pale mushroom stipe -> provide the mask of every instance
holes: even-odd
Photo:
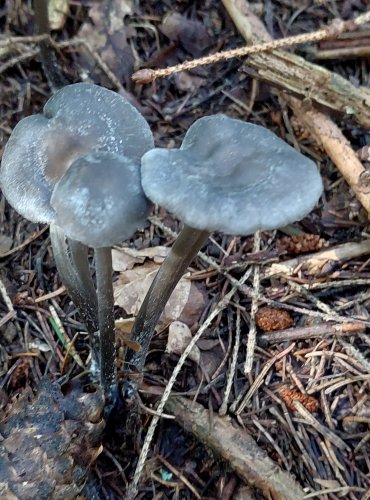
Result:
[[[321,178],[315,164],[264,127],[219,115],[200,118],[189,129],[179,149],[151,149],[142,158],[142,185],[148,198],[171,212],[186,224],[157,274],[141,307],[132,330],[131,338],[141,344],[142,348],[139,353],[130,353],[128,360],[140,370],[143,368],[150,341],[159,318],[167,301],[181,276],[212,231],[221,231],[230,234],[248,235],[260,230],[276,229],[303,218],[313,209],[321,194],[323,187]]]
[[[16,126],[4,150],[0,174],[0,186],[9,203],[22,215],[31,221],[49,223],[51,227],[51,238],[58,270],[72,299],[79,308],[89,329],[95,367],[107,396],[111,395],[116,383],[112,275],[110,246],[130,237],[145,221],[151,205],[143,192],[140,180],[140,160],[143,154],[153,147],[153,137],[146,120],[127,100],[114,92],[92,84],[78,83],[64,87],[48,100],[44,107],[43,113],[25,118]],[[93,246],[95,250],[97,297],[89,271],[86,245]],[[96,340],[96,327],[99,326],[100,338]]]

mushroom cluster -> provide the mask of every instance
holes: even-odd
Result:
[[[131,354],[130,361],[142,370],[149,344],[157,322],[169,297],[181,276],[212,231],[221,231],[229,234],[248,235],[260,230],[276,229],[301,219],[313,209],[322,192],[322,181],[315,164],[266,128],[222,115],[215,115],[199,119],[188,129],[180,149],[152,149],[143,155],[141,172],[143,188],[148,198],[170,211],[184,223],[184,227],[156,276],[139,312],[132,331],[132,339],[139,342],[142,348],[140,352]]]
[[[58,270],[73,300],[80,309],[89,330],[93,353],[93,362],[101,373],[101,381],[107,395],[111,394],[116,383],[111,255],[109,247],[126,239],[144,222],[152,202],[161,205],[183,221],[184,227],[156,276],[144,300],[132,330],[131,338],[141,344],[141,351],[128,354],[127,360],[142,371],[152,334],[164,307],[179,279],[213,230],[230,234],[249,235],[258,230],[275,229],[301,219],[312,210],[322,192],[322,181],[315,164],[264,127],[219,115],[201,118],[190,127],[179,149],[154,149],[150,128],[140,113],[123,98],[108,90],[89,84],[75,84],[63,88],[46,103],[43,114],[25,118],[16,126],[4,151],[0,176],[0,184],[5,196],[17,211],[30,220],[51,223],[51,238]],[[87,245],[95,247],[97,295],[90,275],[87,257]]]

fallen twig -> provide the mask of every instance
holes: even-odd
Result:
[[[331,336],[351,336],[365,331],[365,326],[358,323],[348,323],[340,324],[332,322],[324,322],[322,323],[305,327],[299,327],[276,331],[261,335],[257,338],[260,345],[274,344],[282,342],[299,340],[313,338],[321,338]]]
[[[278,465],[271,460],[263,450],[259,448],[250,434],[233,423],[231,419],[213,414],[211,420],[209,412],[199,404],[180,397],[169,398],[166,406],[167,410],[175,415],[178,422],[183,428],[193,434],[216,454],[226,460],[243,481],[261,490],[265,498],[271,498],[275,500],[298,500],[303,498],[304,494],[300,487],[288,473],[281,470]]]
[[[364,255],[369,254],[370,252],[370,240],[363,240],[365,241],[351,243],[347,243],[330,248],[311,254],[304,255],[285,261],[286,262],[275,263],[264,269],[263,275],[263,279],[279,274],[291,276],[295,269],[299,268],[306,271],[311,274],[316,274],[321,272],[325,264],[332,261],[339,262]]]

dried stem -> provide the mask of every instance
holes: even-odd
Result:
[[[93,282],[89,271],[88,254],[88,250],[86,246],[76,241],[67,238],[62,229],[54,225],[50,225],[50,231],[51,241],[53,249],[55,262],[57,267],[60,278],[72,300],[78,309],[81,316],[88,330],[92,355],[92,364],[91,371],[94,378],[99,377],[100,370],[99,353],[100,349],[97,334],[99,327],[97,311],[97,298]]]
[[[252,370],[256,340],[256,335],[257,333],[255,317],[258,309],[258,304],[260,284],[260,267],[257,265],[253,265],[253,284],[252,301],[250,315],[250,323],[249,328],[247,345],[246,358],[244,366],[244,373],[245,375],[249,374]],[[257,231],[254,236],[253,254],[260,251],[260,247],[261,237],[260,231]]]
[[[115,337],[114,308],[114,302],[112,282],[112,261],[111,248],[95,248],[95,260],[98,303],[98,312],[100,339],[100,355],[101,381],[108,403],[114,403],[116,395],[116,360]]]

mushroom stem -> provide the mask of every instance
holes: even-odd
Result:
[[[142,349],[138,352],[128,351],[127,363],[133,364],[140,373],[145,365],[145,360],[156,325],[163,311],[166,304],[178,282],[195,256],[209,236],[210,232],[196,229],[185,225],[175,242],[170,252],[159,269],[153,282],[147,293],[136,318],[131,334],[131,340],[139,342]]]
[[[54,49],[49,38],[40,42],[40,55],[44,72],[46,76],[52,91],[54,92],[65,86],[68,83],[62,75],[59,67],[57,61]],[[50,35],[50,29],[48,13],[48,0],[34,0],[34,9],[36,26],[39,34],[46,34]]]
[[[99,379],[100,365],[99,353],[100,349],[97,333],[99,329],[99,325],[97,311],[97,298],[93,282],[89,271],[88,254],[88,247],[81,243],[71,239],[67,238],[63,230],[55,225],[50,225],[50,234],[56,266],[60,277],[65,287],[73,302],[78,309],[85,324],[88,330],[92,355],[91,371],[93,378]]]
[[[114,307],[114,302],[112,282],[112,256],[110,247],[105,247],[101,248],[95,248],[95,262],[98,300],[98,310],[100,341],[100,355],[101,381],[108,403],[114,404],[116,393],[116,359],[115,336]]]

